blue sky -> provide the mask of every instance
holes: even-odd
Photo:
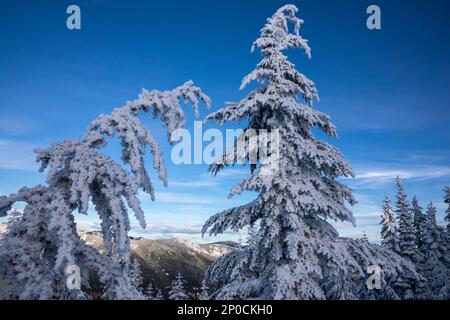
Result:
[[[167,90],[192,79],[213,99],[213,111],[223,106],[224,101],[237,101],[247,93],[238,91],[242,77],[252,70],[260,58],[258,53],[250,53],[251,45],[265,21],[285,1],[107,1],[103,0],[75,1],[18,1],[1,1],[0,13],[0,194],[10,194],[24,185],[31,186],[44,181],[45,176],[38,173],[32,150],[66,138],[80,137],[91,120],[136,97],[142,88]],[[332,142],[341,149],[356,171],[357,178],[342,180],[354,188],[359,204],[353,208],[359,226],[355,229],[347,224],[337,224],[342,235],[359,237],[365,230],[373,241],[378,241],[380,205],[385,194],[394,194],[394,176],[400,173],[410,196],[416,194],[424,208],[430,199],[437,204],[441,220],[443,215],[442,187],[450,182],[450,57],[449,1],[316,1],[304,0],[291,2],[300,8],[300,15],[305,21],[302,33],[312,48],[312,59],[308,60],[302,52],[287,53],[298,69],[316,82],[321,100],[315,107],[331,116],[339,131],[340,139]],[[156,203],[142,197],[149,228],[145,232],[133,227],[133,233],[151,237],[178,236],[198,240],[200,226],[213,213],[250,200],[256,195],[247,194],[232,200],[226,199],[229,188],[246,174],[245,168],[236,167],[215,178],[207,175],[205,165],[173,165],[170,160],[170,149],[159,123],[148,120],[148,124],[164,148],[169,174],[169,189],[156,183]],[[75,3],[81,7],[82,30],[70,31],[66,28],[66,7]],[[372,3],[381,7],[382,30],[366,29],[366,9]],[[81,226],[94,228],[98,220],[92,211],[87,217],[76,216]],[[193,128],[193,113],[188,111],[187,129]],[[233,237],[228,234],[216,239]]]

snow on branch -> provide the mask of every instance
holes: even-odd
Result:
[[[98,273],[99,281],[105,286],[104,299],[138,299],[142,297],[129,275],[131,253],[128,234],[130,227],[128,208],[132,209],[142,228],[147,227],[138,196],[141,188],[154,199],[154,190],[145,167],[144,156],[148,145],[153,156],[153,166],[162,181],[167,185],[167,176],[160,147],[153,136],[140,120],[139,113],[152,111],[154,117],[160,117],[170,137],[171,133],[186,122],[180,103],[191,104],[197,117],[200,100],[210,107],[210,99],[191,80],[179,87],[165,92],[143,90],[138,99],[114,110],[110,115],[101,115],[91,123],[83,139],[68,140],[56,143],[47,148],[36,148],[36,160],[41,163],[40,172],[47,170],[46,186],[24,187],[16,194],[0,197],[0,216],[5,216],[15,202],[22,201],[26,203],[23,218],[11,228],[0,246],[0,269],[4,268],[8,279],[16,283],[17,296],[23,299],[86,298],[87,294],[80,289],[68,289],[65,285],[67,275],[65,270],[67,266],[76,265]],[[73,212],[77,211],[87,215],[90,201],[94,204],[95,210],[100,217],[102,237],[106,250],[105,256],[88,246],[79,238]],[[131,170],[118,164],[105,154],[100,153],[99,148],[107,145],[107,137],[112,138],[117,134],[121,141],[123,162],[130,166]],[[89,272],[84,273],[81,280],[84,286],[89,287]]]
[[[172,90],[164,91],[153,90],[149,91],[143,89],[137,100],[127,102],[124,107],[118,108],[108,115],[103,114],[93,121],[87,130],[84,140],[90,147],[101,147],[107,144],[105,136],[113,137],[117,132],[122,144],[122,159],[124,163],[129,164],[141,187],[154,198],[154,194],[149,177],[144,165],[144,154],[148,145],[153,155],[153,166],[163,183],[167,186],[167,173],[162,158],[162,151],[153,136],[140,120],[139,115],[140,111],[146,113],[151,111],[154,118],[160,118],[167,129],[168,139],[171,143],[170,137],[174,130],[182,127],[185,122],[184,113],[180,105],[182,101],[193,106],[196,117],[199,117],[199,102],[202,101],[210,109],[211,99],[198,87],[194,85],[192,81],[188,81],[182,85]]]

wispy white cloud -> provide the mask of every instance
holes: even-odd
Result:
[[[172,187],[193,188],[202,188],[217,187],[218,183],[217,179],[215,182],[214,177],[210,177],[209,176],[210,180],[203,179],[191,181],[169,181],[169,186]]]
[[[368,169],[364,168],[356,169],[356,177],[353,179],[348,179],[353,186],[357,188],[372,189],[380,189],[388,184],[392,184],[397,175],[406,180],[413,180],[420,181],[450,176],[450,167],[440,166],[423,166],[421,167],[411,167],[407,169],[384,168],[378,169]]]
[[[190,224],[181,224],[179,225],[167,223],[157,223],[153,222],[146,227],[146,229],[142,229],[139,225],[135,225],[131,226],[131,230],[130,231],[139,233],[140,234],[146,234],[150,235],[159,234],[167,235],[180,234],[201,234],[202,225],[200,224],[188,225]]]
[[[153,222],[147,225],[146,229],[143,229],[140,225],[136,224],[131,224],[130,228],[130,232],[134,234],[145,235],[162,235],[185,234],[201,234],[202,224],[178,224],[163,222]],[[80,220],[76,222],[78,229],[89,231],[97,231],[101,230],[100,221]]]
[[[215,203],[213,202],[217,201],[209,196],[204,196],[196,194],[185,193],[177,192],[156,192],[155,197],[159,203],[182,204],[206,204],[204,205]],[[147,199],[143,202],[148,201]]]
[[[96,221],[80,220],[78,221],[76,221],[77,227],[79,229],[85,231],[100,231],[101,229],[100,223]]]
[[[443,150],[439,151],[436,151],[432,154],[428,153],[422,154],[410,153],[406,155],[409,161],[420,161],[424,162],[425,161],[429,163],[431,162],[448,161],[450,158],[449,154],[448,154],[447,150]]]
[[[226,168],[218,172],[217,177],[219,178],[238,177],[244,177],[249,174],[249,170],[248,167],[245,167],[241,168]]]
[[[394,178],[398,175],[404,179],[430,179],[438,177],[449,176],[450,174],[450,168],[446,167],[425,167],[408,170],[392,170],[370,171],[364,171],[356,175],[356,179],[390,179]]]
[[[174,223],[152,221],[154,222],[147,224],[146,230],[137,224],[131,224],[129,234],[130,236],[154,239],[174,237],[185,239],[197,242],[211,242],[223,240],[237,240],[238,233],[232,232],[226,232],[218,237],[210,237],[206,235],[202,237],[201,232],[202,224]],[[81,220],[77,220],[77,225],[78,229],[86,231],[100,231],[101,229],[99,221],[94,221],[79,219]]]

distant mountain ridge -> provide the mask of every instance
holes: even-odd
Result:
[[[133,258],[137,259],[142,269],[144,280],[144,288],[151,282],[165,293],[178,272],[182,274],[190,291],[193,291],[200,286],[207,268],[215,259],[229,252],[235,248],[237,244],[230,241],[205,244],[198,244],[187,240],[176,238],[165,238],[153,240],[141,237],[130,237],[130,244]],[[88,244],[103,252],[105,249],[102,242],[101,233],[94,231],[79,231],[80,237]]]
[[[230,241],[199,244],[187,240],[176,238],[165,238],[152,240],[142,237],[130,237],[130,244],[133,258],[137,259],[142,269],[145,287],[151,282],[153,286],[161,290],[166,294],[171,283],[179,271],[186,281],[186,285],[189,291],[194,291],[200,287],[205,272],[210,263],[219,257],[229,252],[235,248],[237,243]],[[104,253],[105,249],[103,242],[101,233],[97,231],[87,231],[79,230],[79,235],[86,243]],[[0,224],[0,239],[6,231],[6,225]]]

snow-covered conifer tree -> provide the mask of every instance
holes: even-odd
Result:
[[[425,232],[424,228],[426,223],[425,224],[426,217],[422,212],[422,208],[419,204],[416,196],[414,196],[412,202],[412,208],[411,208],[413,216],[413,224],[416,234],[416,244],[419,248],[420,247],[424,232]]]
[[[145,295],[148,300],[155,300],[156,296],[155,298],[155,291],[151,282],[150,282],[147,287],[145,291]]]
[[[134,261],[131,266],[130,273],[131,280],[134,287],[141,291],[143,286],[143,275],[139,264],[137,260],[134,260]]]
[[[445,264],[450,271],[450,187],[446,186],[444,189],[444,202],[448,207],[445,212],[444,221],[448,222],[447,223],[446,228],[445,239],[446,237],[446,246],[449,257],[448,258],[449,261]]]
[[[414,262],[417,262],[419,258],[416,246],[417,241],[413,223],[414,222],[408,201],[406,193],[404,189],[403,184],[399,176],[397,176],[397,185],[398,191],[396,197],[397,198],[396,205],[396,216],[398,220],[398,229],[399,239],[400,253],[401,255],[410,259]]]
[[[450,298],[450,270],[448,269],[449,255],[444,232],[444,228],[438,227],[436,220],[436,209],[431,201],[427,207],[426,226],[420,249],[423,256],[423,262],[420,268],[422,274],[427,278],[429,287],[429,294],[428,298],[435,299],[446,299]]]
[[[172,285],[169,292],[169,300],[189,300],[190,298],[188,294],[186,293],[184,285],[184,280],[181,274],[182,273],[178,273],[176,278],[177,279],[173,280]]]
[[[164,296],[161,289],[157,289],[157,293],[155,299],[156,300],[164,300]]]
[[[431,200],[427,207],[426,216],[428,220],[428,222],[432,228],[433,228],[437,226],[437,222],[436,217],[437,210],[432,201]]]
[[[398,241],[398,237],[395,222],[394,212],[392,207],[391,202],[388,196],[385,196],[383,207],[383,211],[382,220],[380,224],[382,225],[381,234],[381,245],[384,247],[397,253],[400,251]]]
[[[41,171],[48,170],[46,184],[30,188],[24,187],[15,194],[0,197],[0,216],[5,216],[15,202],[24,201],[26,205],[21,221],[13,226],[0,247],[0,274],[9,279],[14,279],[16,292],[11,298],[28,299],[51,299],[88,298],[82,287],[89,287],[89,275],[95,271],[104,288],[103,299],[135,299],[140,297],[129,276],[130,266],[130,248],[128,234],[130,227],[127,207],[131,209],[142,227],[146,225],[138,196],[141,189],[154,199],[154,190],[145,166],[144,157],[149,148],[153,157],[153,166],[162,181],[167,185],[167,176],[163,161],[161,149],[153,136],[140,120],[140,114],[151,112],[154,118],[160,118],[169,135],[185,123],[181,102],[192,104],[197,115],[199,99],[209,105],[210,99],[190,81],[170,91],[148,91],[143,89],[137,100],[128,102],[123,107],[114,109],[110,115],[101,114],[88,128],[84,138],[56,143],[48,148],[36,149],[37,161],[41,163]],[[106,251],[105,256],[88,245],[78,236],[73,214],[75,210],[86,215],[90,201],[94,204],[95,209],[101,220],[101,230]],[[108,137],[118,137],[121,142],[123,163],[130,166],[128,170],[98,150],[108,144]],[[66,283],[69,276],[66,269],[76,265],[81,271],[82,288],[69,289]]]
[[[209,286],[208,288],[205,278],[202,282],[200,290],[199,299],[200,300],[208,300],[210,299],[209,294]]]
[[[425,250],[432,250],[442,263],[450,270],[450,249],[448,246],[446,229],[442,227],[437,224],[436,215],[437,211],[435,207],[431,201],[427,207],[426,224],[426,230],[424,233],[424,246]]]
[[[212,297],[222,299],[245,298],[268,299],[345,299],[356,298],[356,287],[352,274],[365,279],[366,270],[370,263],[383,264],[386,279],[384,292],[394,288],[394,280],[398,278],[400,270],[408,282],[418,277],[412,265],[390,251],[364,241],[339,241],[337,232],[326,219],[355,223],[352,213],[344,204],[355,204],[351,190],[336,180],[341,176],[354,176],[351,167],[337,148],[315,137],[311,129],[318,128],[331,137],[337,137],[335,126],[331,122],[329,116],[314,109],[311,104],[318,95],[314,83],[296,69],[283,52],[290,48],[304,49],[309,58],[311,52],[307,41],[298,34],[303,21],[296,16],[298,9],[293,5],[285,5],[268,19],[253,47],[262,50],[262,60],[250,74],[243,79],[241,89],[254,80],[260,85],[238,103],[228,103],[226,107],[208,116],[206,120],[223,124],[228,121],[241,120],[249,124],[246,129],[263,130],[280,133],[279,145],[273,144],[269,156],[279,154],[278,171],[265,170],[272,165],[262,161],[250,166],[251,175],[231,190],[230,197],[245,191],[255,191],[259,193],[257,198],[249,203],[214,215],[204,224],[203,233],[217,234],[229,229],[236,231],[258,223],[258,230],[254,240],[255,245],[250,245],[221,257],[212,264],[207,273],[207,278],[213,290]],[[214,175],[225,166],[224,159],[235,158],[236,152],[232,147],[209,168]],[[239,152],[238,157],[249,158],[249,148]],[[402,296],[405,289],[400,288],[397,295]]]
[[[362,240],[369,242],[369,239],[367,234],[364,230],[363,233]]]
[[[444,189],[444,193],[445,193],[444,197],[444,201],[447,205],[448,207],[445,212],[446,214],[444,218],[444,219],[447,223],[447,231],[450,236],[450,187],[446,186]]]
[[[344,205],[345,201],[354,202],[350,189],[334,180],[339,176],[352,176],[353,172],[341,153],[334,147],[315,138],[311,131],[311,127],[318,127],[330,136],[337,136],[328,116],[313,109],[311,101],[318,96],[314,83],[299,72],[282,52],[290,48],[301,48],[310,56],[310,49],[306,41],[298,34],[303,21],[296,16],[297,8],[292,5],[286,5],[278,10],[267,22],[253,46],[261,49],[263,59],[251,73],[243,79],[241,89],[254,79],[261,85],[238,103],[229,103],[227,107],[207,116],[208,121],[216,120],[222,125],[225,121],[249,119],[247,129],[280,131],[280,155],[278,171],[272,175],[265,175],[261,172],[264,166],[253,168],[251,176],[240,183],[230,192],[231,196],[247,190],[260,192],[258,198],[249,204],[216,214],[207,221],[203,231],[209,229],[212,235],[229,229],[238,230],[259,220],[258,246],[252,254],[238,265],[247,269],[239,275],[246,282],[235,292],[224,293],[228,295],[243,297],[261,296],[267,298],[322,298],[323,294],[319,284],[321,275],[316,252],[319,240],[311,236],[314,228],[320,233],[320,220],[326,218],[354,222],[352,214]],[[224,166],[220,158],[210,169],[214,174]],[[306,103],[299,102],[297,96],[301,96]],[[291,34],[289,24],[294,26]]]

